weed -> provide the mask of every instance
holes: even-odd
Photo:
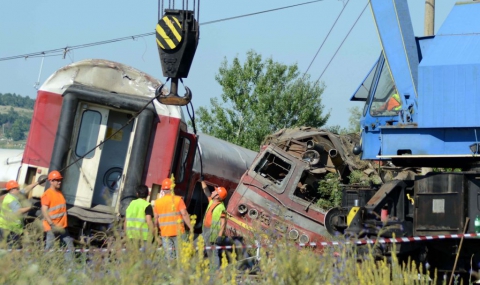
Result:
[[[72,262],[65,262],[63,248],[57,243],[52,251],[45,253],[41,233],[27,229],[23,243],[23,249],[8,251],[5,243],[1,244],[0,259],[0,284],[12,284],[16,285],[31,284],[51,285],[58,284],[120,285],[135,284],[214,284],[379,284],[431,284],[422,267],[412,262],[404,264],[390,263],[385,260],[376,260],[372,254],[359,258],[353,246],[347,245],[319,249],[301,248],[285,238],[276,236],[265,236],[265,231],[259,231],[251,236],[261,239],[262,244],[268,244],[259,250],[259,271],[254,275],[248,270],[238,270],[239,265],[235,261],[238,251],[233,250],[223,255],[221,268],[217,269],[210,267],[210,261],[205,257],[203,248],[204,242],[200,235],[195,240],[192,234],[185,242],[180,243],[180,256],[178,260],[170,261],[166,258],[164,250],[156,244],[148,244],[144,249],[139,249],[138,244],[125,242],[116,234],[114,239],[106,244],[104,249],[80,248]],[[251,253],[256,254],[255,248]]]

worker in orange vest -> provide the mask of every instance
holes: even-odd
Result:
[[[70,254],[66,254],[67,259],[70,259],[74,250],[73,241],[68,232],[67,227],[67,212],[66,201],[61,191],[62,176],[59,171],[53,170],[48,175],[48,179],[50,182],[50,188],[45,191],[41,198],[41,211],[43,215],[43,226],[46,233],[46,244],[45,249],[48,250],[53,247],[55,239],[58,238],[65,244]]]
[[[162,244],[166,252],[167,258],[171,260],[179,256],[179,252],[178,248],[179,242],[179,238],[185,239],[185,224],[191,232],[192,229],[191,222],[182,197],[174,195],[173,191],[174,185],[169,177],[162,181],[160,198],[156,200],[154,205],[155,225],[160,229],[160,233],[162,240]]]
[[[401,110],[402,106],[402,103],[400,97],[398,93],[394,93],[393,95],[389,97],[389,99],[382,105],[377,109],[375,111],[376,113],[380,113],[386,111],[397,111]]]
[[[209,203],[204,218],[202,231],[205,243],[211,245],[220,246],[224,245],[226,222],[226,208],[223,202],[227,196],[227,190],[223,187],[215,187],[215,190],[211,193],[206,184],[202,179],[201,183],[204,193],[208,197]],[[213,258],[213,264],[216,268],[220,268],[220,263],[222,250],[216,248],[206,251],[209,258]]]

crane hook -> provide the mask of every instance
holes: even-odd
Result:
[[[171,105],[184,106],[191,102],[192,97],[192,93],[190,89],[186,86],[185,85],[186,92],[184,96],[182,97],[178,95],[178,78],[171,78],[172,80],[171,84],[170,93],[164,96],[161,92],[163,85],[162,85],[156,90],[155,95],[160,103],[167,105]]]

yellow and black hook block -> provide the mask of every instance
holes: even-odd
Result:
[[[156,26],[156,38],[163,74],[164,76],[172,79],[170,91],[168,95],[160,94],[161,90],[156,91],[160,93],[156,95],[161,103],[169,105],[178,105],[182,106],[188,104],[192,98],[192,94],[189,88],[185,86],[186,93],[182,98],[177,94],[178,86],[178,80],[187,77],[197,48],[199,36],[199,26],[194,16],[194,11],[182,10],[166,9],[165,13]]]

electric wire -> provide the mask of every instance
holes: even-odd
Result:
[[[370,2],[369,0],[367,3],[360,14],[357,18],[356,20],[345,37],[344,38],[339,46],[332,57],[330,59],[328,63],[322,72],[319,77],[316,81],[314,85],[314,86],[317,85],[323,75],[330,64],[333,60],[340,49],[345,41],[348,37],[351,32],[358,22],[358,21],[365,11],[368,6]]]
[[[317,51],[315,55],[311,61],[308,67],[304,73],[303,77],[305,78],[305,77],[309,70],[316,58],[322,48],[332,31],[336,25],[343,12],[348,4],[350,0],[347,0],[346,4],[345,4],[340,12],[332,26],[324,39]]]
[[[265,13],[281,10],[295,7],[303,5],[311,4],[317,2],[324,1],[322,0],[316,0],[314,1],[306,2],[278,8],[271,9],[253,13],[246,14],[238,16],[235,16],[227,18],[216,20],[211,21],[203,23],[201,24],[204,25],[221,22],[224,21],[236,19],[245,17],[252,16]]]
[[[77,45],[64,47],[65,48],[58,48],[39,52],[35,52],[26,54],[11,56],[0,58],[0,61],[4,61],[18,59],[22,58],[26,59],[36,57],[46,56],[46,54],[57,53],[55,56],[61,55],[73,50],[114,43],[127,40],[134,40],[138,38],[155,35],[156,32],[148,32],[150,33],[145,33],[123,37],[95,42]],[[267,10],[236,16],[220,19],[201,23],[198,25],[207,25],[225,21],[227,21],[247,17],[280,10],[287,9],[303,5],[306,5],[322,1],[324,0],[314,0],[316,1],[311,1]]]

